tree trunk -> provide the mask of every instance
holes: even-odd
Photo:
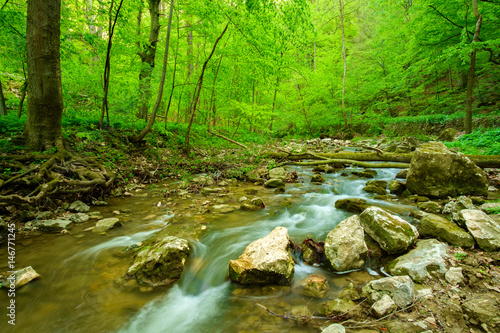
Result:
[[[174,0],[171,0],[169,16],[167,32],[165,51],[161,81],[160,82],[159,90],[156,102],[153,109],[151,117],[148,122],[147,126],[143,129],[139,135],[131,138],[131,142],[138,142],[142,140],[149,132],[154,124],[157,112],[159,108],[162,99],[163,91],[166,75],[169,47],[170,38],[171,26],[173,11],[173,6]],[[160,9],[157,7],[158,11]]]
[[[62,147],[62,118],[63,104],[60,59],[60,30],[61,0],[28,0],[26,40],[28,77],[28,115],[25,130],[26,143],[29,149],[43,151],[55,146]]]
[[[0,116],[4,116],[7,115],[7,110],[4,96],[3,91],[3,87],[0,78]]]
[[[473,98],[472,98],[474,78],[475,74],[475,68],[476,54],[477,50],[473,47],[470,57],[471,58],[467,83],[466,102],[465,133],[471,133],[472,129],[472,106]],[[477,22],[473,40],[473,43],[477,43],[479,40],[479,36],[481,27],[482,19],[482,15],[479,15]],[[475,3],[475,7],[474,14],[477,10],[477,1],[473,0],[473,3]]]
[[[343,69],[343,73],[342,94],[342,111],[344,120],[344,124],[347,131],[348,129],[348,124],[347,115],[345,111],[345,84],[347,67],[346,62],[346,54],[345,41],[344,24],[344,20],[343,1],[339,0],[340,12],[341,25],[342,41],[342,47]]]
[[[155,64],[156,49],[160,28],[159,16],[160,18],[160,7],[159,9],[160,0],[148,0],[149,6],[149,10],[151,22],[149,40],[148,44],[143,45],[143,50],[137,53],[141,59],[142,64],[141,71],[139,75],[139,108],[137,118],[147,120],[148,114],[148,103],[151,97],[151,79]]]
[[[20,118],[22,114],[23,107],[24,101],[26,96],[27,88],[28,83],[26,77],[25,80],[21,88],[21,94],[19,102],[17,117]]]
[[[208,63],[213,55],[219,42],[227,30],[229,23],[227,23],[224,29],[220,35],[216,40],[210,54],[205,61],[203,65],[201,73],[195,91],[195,97],[194,97],[192,109],[185,137],[185,150],[188,155],[190,148],[189,143],[189,139],[190,129],[193,121],[202,87],[204,74]]]

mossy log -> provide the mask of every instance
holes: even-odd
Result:
[[[339,153],[313,153],[307,152],[300,154],[293,154],[282,152],[278,153],[274,152],[268,153],[267,156],[276,159],[285,159],[293,161],[308,159],[322,160],[308,165],[325,164],[325,158],[331,160],[348,160],[357,161],[357,165],[363,166],[358,162],[361,161],[367,162],[372,161],[389,162],[410,163],[413,153],[393,153],[385,152],[382,154],[375,152],[348,152],[344,151]],[[466,154],[466,156],[474,162],[478,166],[482,168],[500,168],[500,155],[470,155]],[[378,167],[374,165],[370,167]]]

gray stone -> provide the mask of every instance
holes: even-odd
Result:
[[[447,245],[434,239],[425,239],[417,242],[415,250],[414,248],[406,254],[397,258],[390,263],[389,266],[391,274],[396,275],[409,275],[416,283],[424,283],[433,276],[430,275],[436,273],[446,274],[446,267],[445,258],[447,258]]]
[[[453,285],[457,285],[462,283],[464,279],[464,277],[462,271],[462,267],[451,267],[445,275],[445,278],[447,282]]]
[[[371,281],[362,288],[362,296],[369,299],[373,303],[381,299],[385,295],[390,296],[398,307],[402,308],[411,304],[412,304],[415,298],[415,288],[412,279],[408,276],[398,276],[394,277],[389,277]]]
[[[354,286],[355,285],[351,282],[343,289],[339,295],[339,298],[342,298],[355,301],[356,300],[360,299],[361,297],[358,292]]]
[[[346,315],[349,317],[359,315],[360,310],[355,307],[357,307],[356,303],[351,300],[340,298],[334,299],[321,304],[322,306],[320,310],[320,313],[326,316],[331,317],[335,316]]]
[[[468,158],[461,154],[450,151],[445,145],[440,142],[429,142],[424,144],[414,152],[410,165],[406,183],[409,190],[415,194],[436,198],[445,198],[449,196],[454,197],[460,195],[471,195],[488,196],[486,177],[482,169],[478,167]]]
[[[417,205],[418,208],[428,213],[438,214],[442,212],[443,208],[441,205],[436,202],[432,201],[427,201],[429,202],[419,202]]]
[[[485,250],[494,251],[500,250],[500,224],[494,220],[481,210],[471,210],[467,209],[460,212],[465,220],[466,226],[480,247]]]
[[[433,214],[424,214],[421,220],[420,229],[420,233],[425,236],[435,237],[436,238],[451,245],[463,247],[473,247],[475,243],[474,238],[467,232],[452,222],[441,216]]]
[[[87,214],[83,213],[76,213],[68,216],[69,217],[67,218],[76,223],[80,223],[88,221],[90,218],[91,217]]]
[[[81,201],[80,202],[79,200],[74,202],[69,206],[69,210],[78,213],[87,213],[90,209],[90,207]]]
[[[114,228],[121,227],[122,225],[118,218],[107,218],[99,220],[96,224],[95,227],[92,231],[94,233],[101,233]]]
[[[460,213],[463,209],[474,209],[476,208],[472,201],[469,197],[461,196],[455,199],[454,199],[444,206],[442,213],[446,215],[450,215],[452,221],[460,226],[465,228],[465,221]]]
[[[462,304],[462,308],[465,314],[469,316],[469,321],[472,323],[477,325],[484,324],[488,325],[491,328],[500,326],[500,306],[493,296],[488,294],[476,294],[469,298],[464,302]]]
[[[96,200],[92,201],[92,204],[95,206],[106,206],[109,204],[105,201],[99,200]]]
[[[230,260],[229,265],[229,276],[231,280],[244,284],[268,284],[289,285],[293,279],[294,271],[294,262],[290,253],[290,243],[287,229],[283,227],[278,227],[265,237],[255,241],[248,245],[244,253],[236,260]]]
[[[362,268],[364,264],[368,249],[364,240],[364,231],[360,224],[359,215],[354,215],[339,223],[336,228],[331,231],[327,236],[325,241],[324,250],[325,255],[332,270],[340,272]]]
[[[276,167],[278,168],[274,168],[269,171],[269,178],[272,179],[280,179],[284,181],[288,178],[288,174],[284,168],[282,167]]]
[[[40,275],[31,267],[33,266],[29,266],[22,269],[13,272],[12,274],[8,273],[4,273],[0,274],[0,287],[6,288],[10,288],[12,284],[17,288],[22,286],[39,277]]]
[[[331,324],[322,331],[324,333],[345,333],[346,331],[344,327],[340,324]]]
[[[264,186],[270,188],[275,188],[284,187],[285,185],[285,183],[280,179],[270,179],[264,183]]]
[[[63,219],[50,219],[52,220],[47,220],[40,223],[38,227],[39,230],[50,233],[58,233],[64,230],[69,228],[73,222],[69,220]]]
[[[360,223],[366,233],[378,243],[383,250],[390,254],[400,253],[404,251],[415,242],[419,235],[416,228],[401,218],[391,214],[379,207],[369,207],[360,214]]]
[[[229,205],[223,204],[219,205],[216,205],[212,206],[210,210],[214,213],[219,213],[223,214],[227,213],[232,212],[236,209],[235,208]]]
[[[143,247],[135,256],[133,265],[127,271],[128,276],[136,278],[139,283],[147,284],[154,287],[158,286],[171,284],[179,279],[183,271],[187,259],[190,253],[190,247],[188,241],[172,236],[167,236],[162,238],[153,240]]]
[[[382,298],[374,303],[371,308],[372,313],[378,318],[384,317],[385,316],[391,313],[396,310],[396,305],[395,303],[390,296],[386,295],[383,295]]]

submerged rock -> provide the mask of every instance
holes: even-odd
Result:
[[[461,210],[461,214],[465,220],[466,226],[480,247],[485,250],[494,251],[500,250],[500,224],[494,220],[481,210]]]
[[[360,214],[360,223],[366,233],[378,243],[383,250],[390,254],[400,253],[406,250],[409,246],[415,242],[419,235],[416,228],[401,218],[391,214],[379,207],[369,207]]]
[[[409,275],[416,283],[423,283],[432,277],[431,274],[438,273],[444,275],[446,272],[445,258],[447,258],[447,245],[434,239],[427,239],[418,241],[415,248],[404,255],[397,258],[389,264],[389,269],[392,275]]]
[[[158,286],[171,284],[179,279],[183,271],[185,263],[190,253],[190,247],[188,241],[172,236],[167,236],[160,239],[154,240],[149,246],[145,246],[135,257],[133,265],[127,270],[127,275],[131,277],[135,277],[139,283],[147,284],[154,287]]]
[[[339,296],[341,298],[342,298],[355,301],[356,300],[360,299],[361,296],[360,296],[353,283],[351,282],[342,290]]]
[[[382,299],[384,295],[390,296],[397,306],[401,308],[412,304],[415,298],[415,288],[412,279],[408,276],[398,276],[394,277],[389,277],[371,281],[362,288],[362,296],[369,299],[373,303]]]
[[[336,228],[329,233],[326,238],[324,248],[326,258],[330,267],[335,271],[341,272],[356,269],[362,268],[364,264],[368,249],[364,240],[364,231],[360,224],[360,220],[358,215],[354,215],[339,223]]]
[[[425,236],[434,237],[451,245],[463,247],[473,247],[475,243],[474,238],[467,232],[452,222],[443,217],[433,214],[424,214],[421,220],[420,229],[420,233]]]
[[[122,225],[118,218],[106,218],[101,220],[100,220],[96,223],[95,228],[91,230],[94,233],[101,233],[114,228],[121,227]]]
[[[292,280],[294,272],[294,263],[290,251],[290,244],[287,229],[283,227],[278,227],[265,237],[255,241],[248,246],[243,254],[236,260],[230,260],[229,265],[229,276],[231,280],[244,284],[268,284],[289,285]]]
[[[374,178],[374,176],[378,173],[374,170],[370,169],[365,169],[367,170],[357,171],[353,171],[352,174],[359,177],[364,178]]]
[[[329,290],[329,284],[327,279],[323,276],[319,274],[312,274],[300,281],[300,286],[298,292],[300,294],[306,296],[319,298],[323,298]]]
[[[348,315],[346,316],[351,317],[359,315],[360,310],[356,311],[357,304],[351,300],[340,298],[338,298],[322,303],[322,308],[320,309],[320,313],[328,317],[338,316],[343,315]]]
[[[407,187],[412,193],[437,198],[445,198],[449,196],[454,197],[460,195],[472,195],[487,196],[487,181],[484,172],[478,167],[467,157],[459,153],[452,152],[443,144],[439,142],[430,142],[424,144],[413,153],[407,178]]]
[[[59,233],[63,231],[63,230],[67,230],[73,223],[72,221],[64,219],[50,219],[52,220],[47,220],[40,223],[38,227],[39,230],[49,233]]]
[[[311,177],[311,182],[316,182],[321,183],[325,182],[325,178],[320,174],[316,174]]]
[[[4,288],[8,288],[12,289],[11,286],[13,285],[18,288],[41,276],[31,267],[33,266],[29,266],[22,269],[13,272],[12,274],[8,273],[0,273],[0,287]]]
[[[362,212],[366,209],[372,205],[368,204],[366,200],[359,198],[348,198],[346,199],[340,199],[335,202],[335,208],[340,209],[357,214],[361,213]]]

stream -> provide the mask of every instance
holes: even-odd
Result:
[[[319,332],[323,322],[304,324],[270,315],[258,303],[279,314],[287,313],[302,314],[306,311],[315,311],[321,302],[338,297],[341,290],[351,282],[359,288],[371,280],[383,277],[382,273],[367,266],[358,272],[332,273],[319,266],[312,266],[301,263],[296,264],[292,286],[242,286],[227,279],[229,260],[238,258],[250,243],[265,236],[278,226],[286,227],[292,241],[300,245],[307,237],[321,242],[337,224],[352,214],[335,208],[335,200],[346,198],[362,198],[394,211],[407,220],[413,207],[372,199],[372,195],[362,190],[368,180],[351,176],[352,168],[346,169],[348,177],[341,177],[340,172],[324,175],[326,182],[321,185],[310,184],[311,168],[286,168],[297,171],[304,183],[287,184],[285,194],[275,195],[272,190],[260,187],[257,195],[265,201],[267,208],[259,212],[246,212],[238,210],[227,214],[197,214],[193,205],[209,199],[198,194],[187,199],[159,204],[162,199],[157,188],[137,191],[133,197],[109,199],[108,206],[91,208],[110,218],[115,211],[125,209],[129,212],[118,215],[124,226],[108,231],[106,235],[97,235],[84,230],[97,222],[93,220],[73,226],[69,235],[42,234],[36,237],[24,238],[16,243],[16,268],[31,266],[42,276],[16,291],[16,327],[9,326],[6,319],[0,321],[0,332],[115,332],[119,333],[148,332]],[[131,258],[123,253],[124,248],[141,242],[165,226],[185,233],[193,249],[181,279],[174,286],[151,289],[138,286],[134,281],[117,283],[131,264]],[[296,293],[298,282],[310,274],[321,274],[329,280],[330,288],[326,299],[312,299]],[[245,187],[254,187],[241,184],[230,186],[230,199],[235,206]],[[400,169],[376,169],[378,173],[375,179],[392,180]],[[7,293],[1,292],[0,304],[8,304]],[[6,247],[1,247],[0,254],[1,258],[7,258]],[[6,271],[7,260],[1,260],[0,271]],[[291,202],[291,206],[283,207],[283,202]],[[159,185],[168,188],[176,184]],[[7,311],[2,305],[2,314]]]

